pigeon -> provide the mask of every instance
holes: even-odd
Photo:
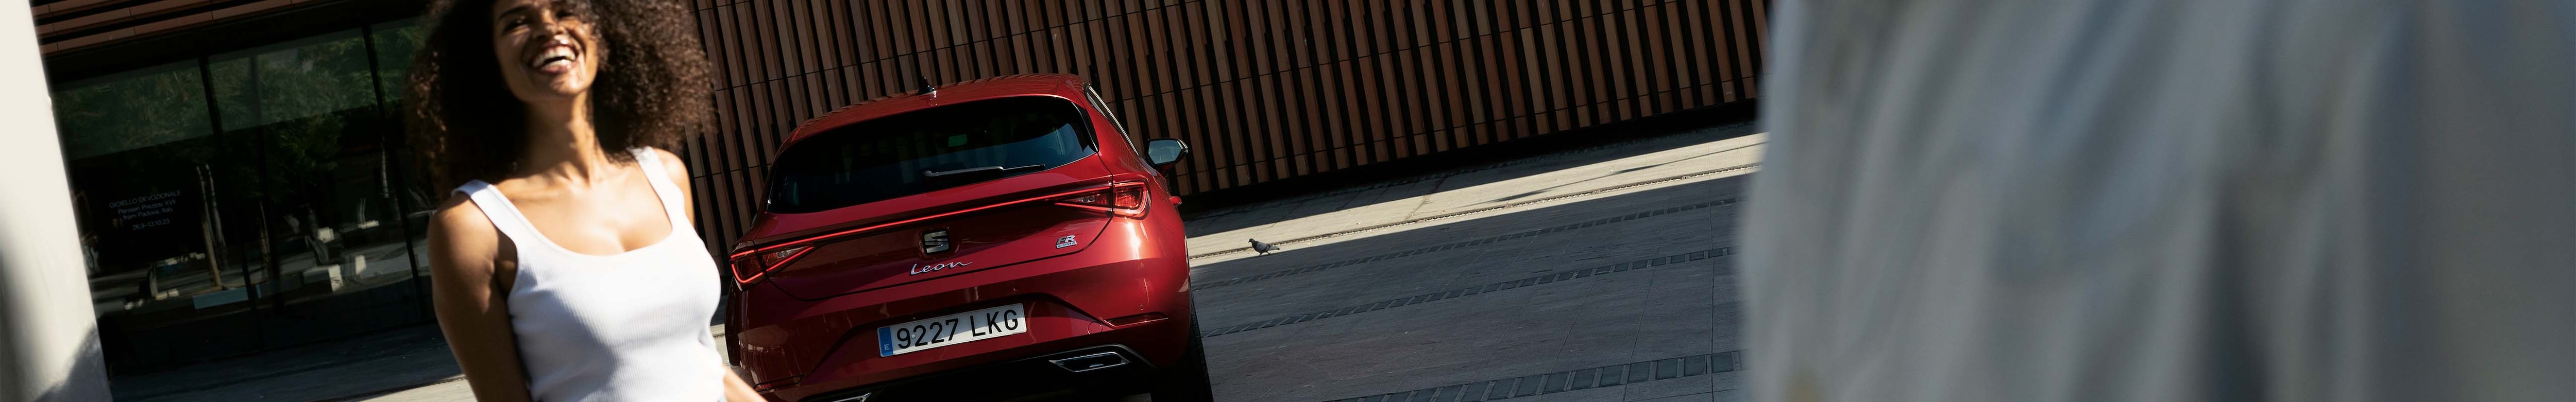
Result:
[[[1265,255],[1269,252],[1279,250],[1283,250],[1283,248],[1266,243],[1257,240],[1247,239],[1250,243],[1250,248],[1260,254]]]

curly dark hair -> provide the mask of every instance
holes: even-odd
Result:
[[[410,142],[426,165],[435,191],[453,188],[471,180],[497,181],[514,170],[526,152],[522,103],[507,90],[491,45],[492,19],[485,15],[495,0],[435,0],[431,5],[428,20],[434,23],[417,55],[407,81],[406,126]],[[712,117],[710,63],[692,29],[687,5],[678,0],[555,0],[592,25],[605,53],[591,87],[590,104],[594,128],[605,154],[623,163],[633,157],[623,150],[640,145],[676,151],[689,136],[705,128]]]

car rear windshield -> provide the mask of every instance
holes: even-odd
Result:
[[[776,213],[808,213],[878,201],[1051,169],[1096,154],[1096,143],[1080,108],[1060,98],[1026,96],[947,105],[865,121],[813,135],[784,150],[773,163],[766,210]]]

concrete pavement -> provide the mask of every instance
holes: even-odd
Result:
[[[1281,201],[1310,207],[1245,206],[1238,214],[1275,214],[1257,224],[1207,236],[1215,254],[1247,237],[1305,238],[1267,256],[1231,252],[1194,260],[1195,287],[1220,399],[1269,401],[1484,400],[1507,398],[1592,401],[1733,400],[1740,398],[1740,324],[1732,259],[1746,165],[1757,161],[1762,136],[1708,133],[1617,144],[1599,152],[1629,151],[1631,155],[1590,162],[1515,161],[1492,169],[1496,179],[1400,197],[1382,195],[1406,188],[1440,188],[1474,172],[1375,190],[1377,194]],[[1670,140],[1685,145],[1639,154],[1638,146]],[[1585,160],[1576,153],[1549,156],[1558,160]]]

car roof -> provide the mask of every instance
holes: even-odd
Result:
[[[850,124],[892,115],[947,105],[999,98],[1030,95],[1055,96],[1078,100],[1084,88],[1081,78],[1072,74],[1044,74],[1026,74],[992,77],[936,86],[936,90],[928,95],[912,91],[876,98],[848,105],[801,122],[781,147],[791,145],[813,134],[839,128]]]

